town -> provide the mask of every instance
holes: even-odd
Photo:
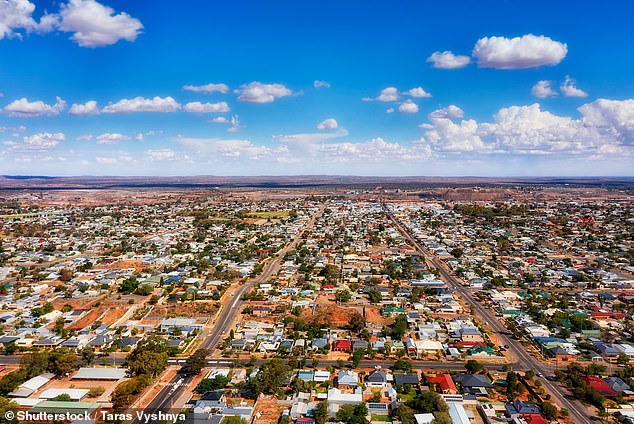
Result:
[[[499,423],[634,422],[634,330],[631,323],[634,310],[634,198],[630,189],[521,187],[509,188],[406,189],[394,188],[152,190],[3,192],[0,201],[0,391],[2,410],[25,414],[84,412],[98,422],[143,422],[139,415],[186,417],[178,421],[202,423]]]

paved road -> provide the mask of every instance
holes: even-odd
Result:
[[[209,333],[200,345],[200,348],[209,350],[212,354],[229,332],[235,319],[245,302],[241,297],[257,285],[267,281],[279,271],[285,254],[295,248],[304,233],[312,228],[317,220],[323,213],[326,205],[322,205],[320,208],[304,227],[297,234],[292,241],[277,253],[275,257],[267,262],[260,274],[235,290],[228,303],[224,305],[217,319]],[[146,410],[153,411],[167,411],[172,408],[173,404],[188,387],[194,377],[184,377],[177,374],[156,396]],[[208,361],[221,361],[216,359],[209,358]],[[181,385],[177,383],[182,379]]]
[[[499,340],[504,344],[509,346],[509,350],[517,359],[517,368],[526,370],[531,369],[537,374],[547,375],[552,372],[552,367],[544,364],[528,353],[525,347],[518,341],[507,336],[508,330],[497,318],[494,313],[484,307],[473,295],[470,290],[466,289],[448,270],[445,265],[434,255],[419,243],[411,233],[394,215],[384,202],[383,207],[387,214],[404,236],[408,238],[419,252],[425,257],[426,261],[438,270],[443,280],[450,284],[453,288],[474,310],[479,318],[491,329],[496,333]],[[561,387],[543,377],[542,383],[557,403],[568,410],[574,423],[592,422],[593,418],[587,409],[580,402],[563,392]]]

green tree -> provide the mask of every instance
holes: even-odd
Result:
[[[415,411],[404,403],[400,403],[396,410],[396,414],[399,418],[402,424],[416,424]]]
[[[3,397],[0,397],[0,417],[2,417],[3,422],[9,424],[16,424],[20,421],[17,420],[16,415],[18,408],[18,404]],[[10,420],[7,418],[7,414],[10,410],[13,413],[14,419]]]
[[[344,303],[350,301],[352,297],[350,291],[346,290],[338,290],[335,294],[335,298],[337,302]]]
[[[369,421],[367,419],[368,411],[367,407],[364,402],[356,405],[342,405],[339,409],[336,415],[337,420],[341,421],[348,424],[369,424]]]
[[[259,371],[251,383],[253,388],[256,393],[273,394],[277,392],[282,386],[282,385],[286,380],[291,370],[282,360],[277,358],[263,363]]]
[[[325,424],[327,420],[328,416],[328,413],[327,408],[328,408],[327,401],[322,401],[320,402],[319,402],[316,408],[315,414],[315,418],[316,424]]]
[[[195,389],[196,392],[202,394],[208,391],[212,390],[216,390],[223,389],[227,386],[229,382],[229,378],[223,375],[219,374],[212,378],[208,378],[202,379]]]
[[[186,372],[193,374],[198,374],[207,364],[206,358],[209,354],[209,351],[205,349],[198,349],[191,355],[187,359],[184,367]]]
[[[403,371],[408,372],[412,371],[412,364],[410,360],[406,358],[400,358],[395,362],[393,366],[393,370],[398,371]]]
[[[464,252],[462,248],[455,248],[450,251],[451,255],[458,259],[462,256]]]
[[[350,315],[348,322],[348,326],[351,330],[355,332],[359,332],[365,328],[366,323],[364,318],[359,312],[355,311]]]
[[[167,366],[168,355],[164,352],[154,352],[147,350],[143,350],[140,354],[136,355],[132,360],[128,360],[127,364],[131,372],[137,376],[144,375],[155,377],[163,371]]]
[[[541,406],[542,412],[545,417],[550,420],[554,420],[557,416],[558,411],[556,406],[549,402],[543,402]]]
[[[221,424],[246,424],[246,421],[240,417],[236,416],[227,416],[222,419]]]
[[[380,292],[376,289],[372,289],[367,293],[370,302],[375,304],[381,302],[382,298],[382,296]]]
[[[121,410],[130,405],[132,398],[138,395],[149,385],[149,379],[145,374],[140,376],[134,377],[117,385],[111,394],[111,400],[114,410]]]
[[[466,371],[470,373],[476,373],[482,370],[483,368],[482,364],[476,360],[468,360],[465,366]]]
[[[352,363],[354,368],[357,368],[363,359],[365,355],[365,349],[358,349],[353,352],[352,359]]]
[[[420,393],[411,405],[416,409],[424,413],[444,412],[448,412],[448,406],[444,399],[438,393],[430,391]]]
[[[453,422],[452,418],[451,417],[448,412],[445,412],[439,411],[434,413],[434,423],[437,424],[452,424]]]
[[[391,334],[393,338],[399,340],[408,332],[409,326],[406,315],[401,314],[396,317],[395,321],[391,327]]]
[[[130,277],[121,282],[121,283],[118,289],[118,291],[124,294],[130,294],[134,292],[138,287],[139,283],[135,277]]]
[[[60,377],[69,375],[74,370],[78,369],[79,365],[78,359],[77,355],[71,352],[62,352],[52,355],[51,360],[49,367],[50,371],[56,375]]]

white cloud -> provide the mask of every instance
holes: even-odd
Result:
[[[543,99],[549,97],[553,97],[557,95],[556,91],[552,89],[551,85],[551,81],[544,80],[540,80],[533,86],[531,90],[531,94],[536,97]]]
[[[395,109],[393,107],[389,107],[391,108],[386,109],[386,113],[390,114],[395,112]]]
[[[187,85],[183,86],[183,90],[195,92],[200,93],[210,94],[216,92],[224,94],[228,93],[229,89],[228,85],[221,83],[209,83],[209,84],[197,86],[191,85]]]
[[[413,146],[407,146],[397,143],[386,142],[383,138],[378,137],[367,141],[353,143],[349,142],[321,144],[316,151],[314,155],[330,162],[356,162],[361,161],[378,163],[376,162],[395,161],[424,160],[428,158],[431,152],[427,146],[420,144],[416,144]]]
[[[330,88],[331,86],[332,85],[328,82],[320,80],[315,80],[313,84],[314,88]]]
[[[123,134],[117,133],[106,133],[96,136],[97,144],[116,144],[122,141],[130,140],[131,138]]]
[[[271,103],[277,99],[292,95],[294,93],[282,84],[266,84],[256,81],[241,86],[236,92],[239,93],[238,100],[242,102],[261,103]]]
[[[71,115],[79,116],[80,115],[95,115],[101,113],[97,105],[97,101],[91,100],[83,104],[73,104],[70,109],[68,113]]]
[[[217,116],[219,117],[215,117],[208,122],[217,123],[228,124],[229,122],[229,121],[226,117],[222,116]]]
[[[419,109],[418,105],[411,100],[409,98],[408,100],[399,105],[398,110],[400,113],[411,114],[418,113]]]
[[[128,153],[121,153],[115,156],[99,156],[95,157],[95,161],[100,164],[108,165],[123,164],[121,163],[127,164],[135,162],[134,157]]]
[[[57,27],[62,31],[74,33],[70,38],[83,47],[100,47],[114,44],[120,40],[135,41],[143,26],[139,20],[124,12],[116,14],[113,8],[105,6],[94,0],[71,0],[66,4],[62,5],[59,14],[60,21]]]
[[[349,133],[345,128],[339,128],[335,131],[326,133],[306,133],[282,135],[276,135],[272,136],[273,140],[284,144],[285,143],[296,145],[311,145],[331,139],[347,136]]]
[[[545,36],[536,36],[531,34],[520,37],[510,38],[493,36],[479,39],[474,48],[472,54],[477,61],[479,67],[502,69],[522,69],[550,65],[557,65],[564,59],[567,53],[567,45]]]
[[[242,127],[239,120],[239,116],[237,115],[233,115],[230,120],[230,122],[231,126],[227,129],[227,132],[239,132],[242,128]]]
[[[469,56],[460,55],[456,55],[450,51],[445,51],[441,52],[437,51],[432,54],[426,61],[433,63],[433,68],[446,69],[454,69],[463,68],[470,64],[471,60]]]
[[[122,99],[116,103],[108,105],[101,110],[105,113],[115,113],[152,112],[174,112],[180,109],[180,104],[173,98],[169,96],[164,98],[157,96],[153,98],[144,98],[139,96],[132,99]]]
[[[89,134],[85,134],[87,135],[83,135],[76,137],[77,142],[78,141],[88,141],[92,140],[93,136]]]
[[[178,159],[177,154],[173,150],[169,149],[150,149],[145,152],[146,156],[150,161],[154,162],[173,161]]]
[[[248,140],[207,138],[179,137],[175,139],[192,152],[199,158],[207,158],[217,160],[222,158],[231,159],[247,159],[254,160],[272,157],[274,150],[267,146],[256,145]]]
[[[431,124],[424,124],[420,126],[425,129],[423,140],[431,144],[436,151],[445,152],[477,152],[489,150],[489,148],[483,141],[478,133],[478,123],[474,120],[466,120],[456,123],[447,118],[436,118],[431,121]]]
[[[463,110],[457,106],[453,105],[449,105],[448,107],[436,110],[432,112],[428,115],[429,119],[447,118],[451,119],[458,118],[463,118],[464,114]]]
[[[634,99],[621,100],[598,99],[592,102],[577,108],[582,115],[581,123],[587,127],[597,128],[600,132],[605,133],[607,137],[615,138],[630,146],[634,146]]]
[[[197,101],[185,104],[183,108],[186,112],[195,113],[210,113],[229,112],[230,108],[226,102],[210,103],[202,103]]]
[[[136,142],[137,141],[143,141],[145,136],[144,135],[143,133],[137,133],[134,138]]]
[[[431,118],[429,123],[420,126],[425,130],[423,140],[431,145],[436,152],[475,152],[495,154],[528,155],[558,155],[564,157],[579,156],[596,158],[609,155],[632,156],[634,145],[634,100],[612,100],[600,99],[577,108],[582,118],[576,119],[565,116],[560,116],[541,110],[540,105],[536,103],[528,106],[513,106],[501,109],[495,114],[492,122],[477,122],[473,120],[463,120],[457,123],[445,118]]]
[[[32,29],[37,25],[32,17],[32,14],[35,9],[35,5],[27,0],[4,0],[0,2],[0,40],[6,37],[21,37],[20,33],[14,32],[17,30]]]
[[[317,129],[322,130],[328,130],[337,129],[338,127],[338,123],[334,118],[330,118],[321,122],[317,125]]]
[[[65,140],[65,135],[62,133],[54,133],[45,132],[41,133],[37,133],[30,136],[23,137],[22,142],[6,141],[3,144],[9,147],[10,150],[20,152],[28,152],[49,150],[57,146],[61,142]]]
[[[398,100],[399,96],[397,88],[393,87],[387,87],[381,91],[379,96],[375,99],[378,101],[385,102],[392,102]]]
[[[588,93],[576,87],[576,82],[570,76],[566,76],[565,80],[560,87],[562,94],[566,97],[587,97]]]
[[[424,90],[421,86],[410,89],[402,94],[408,95],[414,98],[428,98],[432,97],[432,95]]]
[[[57,96],[55,105],[49,105],[40,100],[31,102],[26,98],[22,98],[14,101],[3,108],[3,113],[4,113],[11,117],[35,117],[43,115],[54,116],[59,114],[66,106],[66,102]]]

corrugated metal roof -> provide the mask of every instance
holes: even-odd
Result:
[[[74,379],[97,380],[118,380],[124,378],[126,374],[126,369],[118,368],[80,368],[76,374],[71,378]]]

